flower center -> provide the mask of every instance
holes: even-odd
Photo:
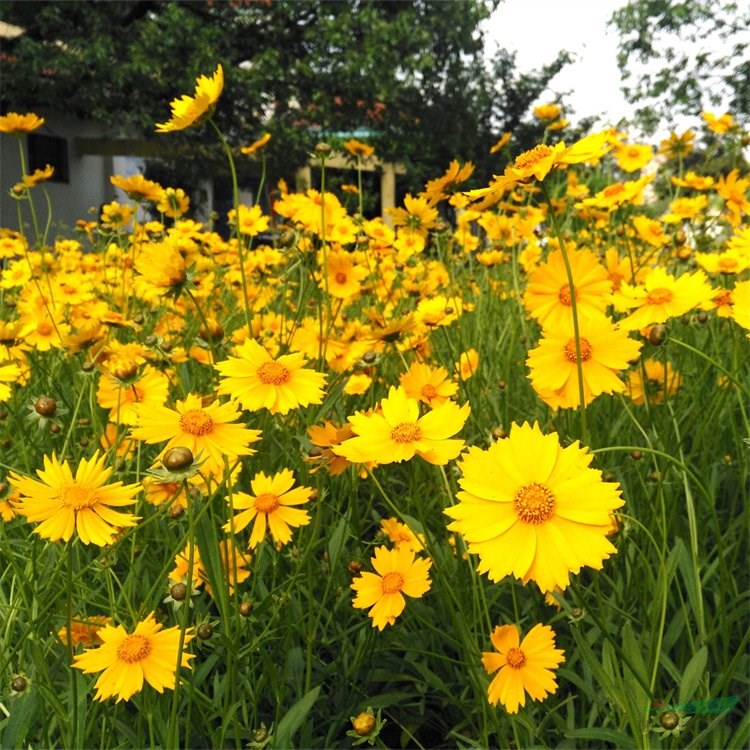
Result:
[[[560,287],[558,294],[558,298],[561,304],[568,306],[572,305],[571,298],[570,288],[569,284],[565,284]],[[576,300],[578,300],[578,296],[576,292]]]
[[[738,264],[737,259],[732,257],[727,257],[723,258],[719,258],[718,265],[721,270],[727,272],[733,272],[736,268]]]
[[[263,384],[268,385],[281,385],[287,383],[290,378],[290,371],[283,365],[274,361],[268,361],[259,367],[257,371],[258,377]]]
[[[74,484],[61,489],[59,498],[64,506],[77,510],[95,505],[98,500],[96,493],[89,488],[84,486]]]
[[[669,302],[673,299],[673,293],[670,289],[664,288],[657,288],[649,292],[646,299],[649,304],[663,304]]]
[[[421,393],[425,398],[429,399],[433,399],[437,394],[437,390],[434,385],[430,384],[426,384],[421,388]]]
[[[345,284],[347,281],[347,274],[343,272],[339,272],[335,274],[335,281],[339,284]]]
[[[604,189],[603,193],[606,198],[611,198],[620,194],[625,191],[625,187],[620,183],[616,183],[609,186]]]
[[[117,656],[120,661],[124,661],[128,663],[133,663],[142,661],[150,654],[152,646],[150,641],[144,636],[138,634],[134,634],[126,637],[117,650]]]
[[[257,512],[262,513],[270,513],[276,510],[280,505],[278,496],[273,493],[262,493],[255,498],[254,505]]]
[[[522,487],[517,493],[514,499],[514,507],[520,519],[526,523],[539,524],[549,519],[554,511],[555,501],[553,493],[544,485],[534,482]]]
[[[54,331],[53,326],[48,322],[44,321],[39,323],[37,327],[37,331],[40,335],[45,336],[49,335]]]
[[[732,294],[730,290],[724,290],[718,294],[713,298],[714,306],[719,307],[726,305],[731,305],[733,302],[733,298]]]
[[[398,443],[409,443],[417,441],[421,438],[421,430],[417,423],[409,422],[405,422],[396,426],[391,433],[391,439]]]
[[[204,411],[200,409],[195,409],[184,412],[180,418],[180,426],[183,432],[197,436],[201,436],[211,432],[214,427],[214,423],[211,417]]]
[[[381,582],[382,592],[385,594],[389,594],[401,591],[404,581],[403,576],[397,572],[391,572],[384,575]]]
[[[519,669],[525,664],[526,658],[522,650],[516,647],[509,649],[506,655],[506,662],[508,666],[515,669]]]
[[[571,338],[566,344],[564,348],[565,357],[570,362],[577,363],[577,357],[575,339]],[[584,362],[591,358],[592,351],[591,345],[586,338],[580,338],[580,343],[581,361]]]
[[[517,157],[514,163],[514,168],[519,169],[528,169],[532,168],[541,161],[552,153],[552,148],[544,144],[539,144],[532,149],[521,154]]]

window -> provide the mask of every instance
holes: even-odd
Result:
[[[35,169],[44,169],[48,164],[54,167],[54,173],[50,181],[56,182],[69,183],[68,147],[66,139],[61,137],[35,134],[31,132],[28,136],[29,167],[32,174]]]

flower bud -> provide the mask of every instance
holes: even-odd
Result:
[[[193,463],[194,457],[191,451],[185,447],[178,446],[170,449],[165,453],[161,461],[164,468],[170,471],[178,471],[187,468]]]
[[[354,731],[360,736],[365,736],[371,733],[375,726],[376,720],[374,715],[368,712],[362,712],[351,720]]]
[[[170,589],[170,595],[173,600],[179,602],[184,601],[187,595],[187,587],[184,583],[180,582],[173,585]]]
[[[57,410],[57,404],[54,398],[46,396],[42,396],[35,401],[34,408],[39,415],[47,417],[53,416]]]
[[[240,603],[239,608],[239,612],[242,617],[249,617],[252,612],[253,608],[253,602],[246,600]]]
[[[197,628],[196,632],[198,636],[201,640],[206,640],[210,639],[213,634],[213,626],[209,623],[201,623]]]
[[[666,711],[661,714],[659,718],[659,722],[662,728],[666,730],[675,730],[679,724],[680,718],[676,711]]]

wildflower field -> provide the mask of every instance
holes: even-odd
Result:
[[[730,115],[696,117],[696,129],[673,135],[656,149],[611,129],[565,144],[556,125],[560,109],[548,105],[543,143],[519,155],[507,135],[492,149],[498,175],[486,186],[471,184],[473,164],[454,162],[384,218],[363,218],[361,184],[337,193],[325,188],[328,143],[315,147],[323,184],[295,194],[282,183],[271,209],[234,202],[227,237],[192,219],[187,194],[138,176],[111,178],[131,200],[107,205],[71,237],[53,236],[42,171],[17,177],[18,226],[0,229],[0,746],[85,748],[491,747],[742,748],[750,746],[748,593],[750,341],[750,178],[742,168],[743,132]],[[262,159],[267,134],[247,147],[227,143],[211,117],[224,85],[221,66],[173,104],[160,133],[201,126],[223,143],[232,171],[236,159]],[[737,161],[720,176],[683,163],[707,132]],[[0,116],[1,132],[17,136],[23,164],[24,136],[42,123],[34,113]],[[373,148],[353,139],[342,146],[356,169]]]

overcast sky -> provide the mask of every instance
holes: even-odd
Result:
[[[575,61],[565,67],[552,82],[553,91],[570,92],[566,99],[575,110],[574,121],[586,116],[597,116],[601,125],[615,124],[632,110],[620,92],[620,76],[616,61],[617,43],[618,39],[615,30],[607,28],[607,23],[614,10],[626,4],[627,0],[504,0],[487,23],[487,48],[490,53],[499,47],[517,52],[517,63],[519,71],[529,71],[552,61],[560,49],[566,49],[574,55]]]

